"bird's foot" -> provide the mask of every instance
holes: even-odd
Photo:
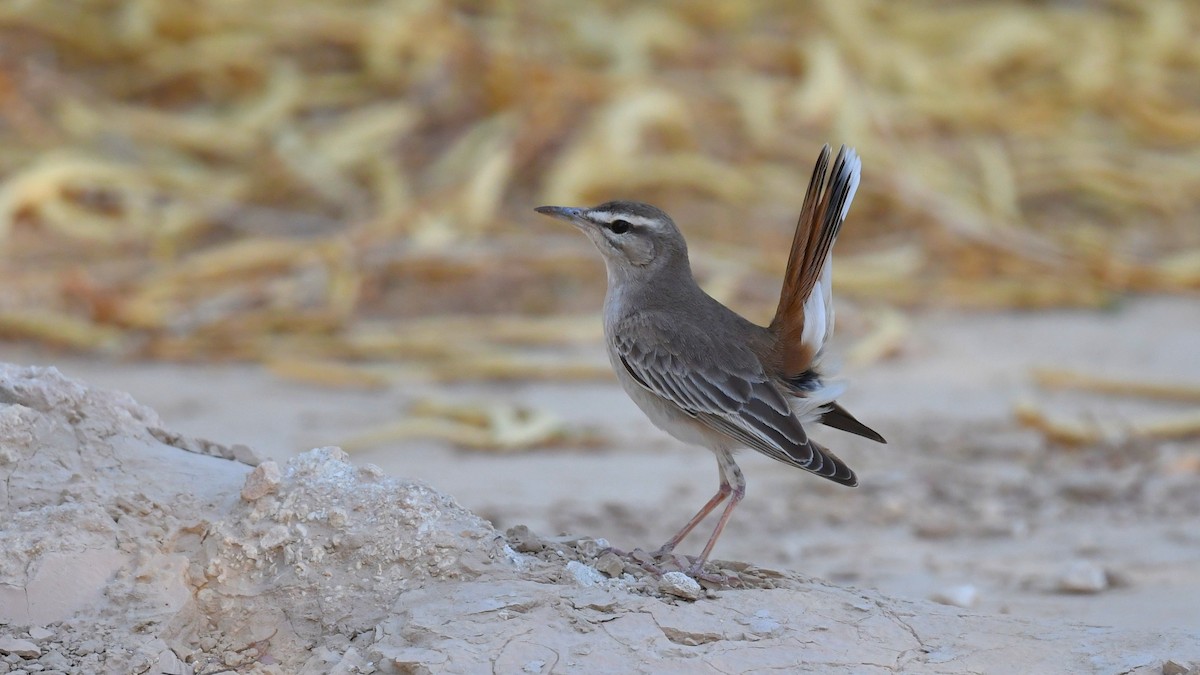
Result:
[[[696,561],[684,573],[705,585],[720,588],[736,588],[742,585],[742,580],[736,575],[731,575],[720,572],[708,572],[704,570],[704,563],[701,561]]]
[[[705,570],[706,561],[700,559],[696,556],[657,552],[655,559],[659,567],[665,571],[679,571],[711,588],[739,587],[743,582],[737,575],[733,575]]]
[[[635,549],[627,552],[614,547],[608,547],[601,550],[601,554],[610,552],[623,559],[631,562],[655,577],[660,577],[667,572],[681,572],[710,587],[717,588],[735,588],[742,585],[742,581],[736,574],[732,575],[721,572],[704,571],[705,562],[694,556],[673,553],[670,549],[660,549],[654,552],[648,552],[641,549]]]

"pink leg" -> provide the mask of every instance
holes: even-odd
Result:
[[[718,492],[690,519],[688,523],[665,543],[654,555],[661,556],[671,553],[678,544],[706,517],[734,491],[722,474],[722,479]]]
[[[717,454],[722,477],[722,489],[729,491],[729,500],[711,536],[700,555],[696,560],[691,570],[693,574],[698,573],[704,565],[729,519],[734,508],[745,496],[746,485],[744,477],[739,467],[735,463],[731,454],[727,452],[721,452]]]

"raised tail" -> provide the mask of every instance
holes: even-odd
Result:
[[[811,368],[833,330],[834,318],[831,290],[831,253],[833,244],[845,219],[860,180],[861,163],[855,151],[842,146],[830,170],[829,164],[830,146],[825,144],[820,154],[808,187],[792,244],[777,311],[769,329],[776,334],[782,369],[788,378],[798,377]]]

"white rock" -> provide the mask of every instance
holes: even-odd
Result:
[[[659,587],[661,592],[690,600],[695,600],[699,598],[702,590],[700,585],[696,580],[681,572],[671,571],[662,575]]]
[[[968,608],[974,607],[978,600],[978,590],[974,585],[968,584],[949,587],[934,593],[930,599],[940,604]]]
[[[1097,593],[1108,588],[1108,576],[1105,570],[1099,565],[1093,562],[1084,560],[1078,560],[1070,563],[1059,576],[1057,586],[1059,591],[1071,593]]]
[[[29,635],[31,639],[37,642],[40,642],[54,636],[55,632],[43,627],[34,627],[29,630]]]
[[[603,574],[594,568],[576,561],[569,561],[565,566],[567,571],[580,586],[593,586],[604,582],[606,578]]]

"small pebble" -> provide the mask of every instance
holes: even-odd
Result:
[[[1057,588],[1060,592],[1073,593],[1097,593],[1104,590],[1109,586],[1107,573],[1101,566],[1093,562],[1084,560],[1077,560],[1069,564],[1058,577]]]
[[[607,543],[602,543],[590,538],[583,538],[576,542],[575,547],[577,552],[585,558],[595,558],[604,550],[608,547]]]
[[[621,557],[610,551],[597,558],[594,567],[601,572],[612,578],[618,577],[624,572],[625,564]]]
[[[629,553],[629,557],[638,564],[651,564],[655,563],[654,557],[649,553],[636,548],[635,550]]]
[[[241,490],[242,499],[249,502],[255,501],[278,490],[282,477],[281,469],[275,461],[266,461],[256,467],[249,473]]]
[[[663,574],[660,581],[659,588],[661,592],[689,600],[695,600],[699,598],[702,590],[700,584],[693,578],[679,571],[671,571]]]
[[[40,642],[54,636],[55,632],[43,627],[34,627],[29,630],[30,639],[35,641]]]
[[[940,604],[968,608],[974,607],[978,600],[978,590],[974,585],[968,584],[950,587],[936,592],[931,596],[931,600]]]

